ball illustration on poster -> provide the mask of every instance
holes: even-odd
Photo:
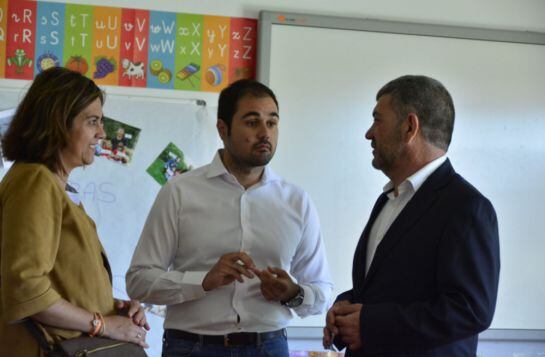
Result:
[[[212,86],[216,86],[220,85],[223,81],[223,74],[226,68],[223,64],[217,64],[208,68],[205,74],[205,81]]]

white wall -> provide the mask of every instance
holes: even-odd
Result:
[[[433,23],[448,25],[457,25],[518,30],[536,31],[541,32],[545,31],[545,2],[541,0],[460,0],[456,1],[440,0],[415,0],[411,1],[401,0],[372,1],[368,0],[273,0],[162,0],[158,1],[138,0],[74,0],[70,1],[48,0],[52,2],[63,2],[146,9],[216,15],[250,17],[257,18],[259,10],[287,11],[339,16],[374,18],[385,20],[391,20]]]

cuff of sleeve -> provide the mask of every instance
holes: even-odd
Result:
[[[183,277],[182,282],[186,284],[191,284],[200,285],[202,288],[202,283],[207,274],[207,272],[193,271],[189,271],[185,272]]]
[[[193,285],[193,288],[191,288],[191,292],[192,296],[188,296],[185,298],[192,299],[200,299],[206,295],[206,291],[202,287],[202,282],[207,273],[202,271],[188,271],[184,273],[184,276],[182,282],[185,284]]]
[[[173,270],[165,273],[161,275],[160,280],[172,282],[176,284],[181,284],[185,285],[183,292],[179,291],[176,293],[179,294],[183,301],[192,300],[200,298],[206,295],[205,291],[202,287],[202,281],[206,275],[206,272],[186,272],[182,273]]]
[[[303,303],[299,306],[304,306],[308,307],[309,306],[313,306],[315,303],[316,298],[315,295],[314,291],[309,287],[305,285],[299,285],[303,288],[304,292],[304,296]]]
[[[345,300],[351,302],[349,303],[353,303],[352,294],[352,290],[348,290],[350,291],[346,291],[338,295],[334,302],[336,303],[337,302]]]
[[[28,301],[11,306],[6,306],[4,309],[4,319],[9,322],[16,322],[40,312],[48,308],[61,298],[57,292],[50,287],[45,293]]]

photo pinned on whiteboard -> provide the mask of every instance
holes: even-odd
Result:
[[[162,186],[169,180],[176,176],[192,169],[192,168],[184,154],[175,144],[169,143],[156,159],[147,169],[148,174],[152,177]]]
[[[100,141],[95,150],[95,155],[101,157],[123,164],[129,164],[131,161],[141,129],[131,126],[111,118],[104,117],[104,130],[106,134],[106,138],[101,140]]]
[[[11,108],[11,109],[0,110],[0,138],[2,138],[8,129],[12,119],[15,114],[16,109],[15,108]],[[10,167],[12,163],[4,159],[0,146],[0,169],[6,168],[6,169]]]

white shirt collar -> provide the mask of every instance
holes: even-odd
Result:
[[[401,193],[411,188],[415,192],[419,189],[429,176],[440,166],[447,160],[446,154],[435,159],[424,166],[419,170],[409,177],[399,185],[398,190]],[[383,192],[386,193],[393,190],[394,186],[392,181],[389,181],[383,188]]]
[[[218,150],[215,155],[210,165],[209,164],[208,170],[206,176],[208,178],[212,178],[217,176],[221,176],[225,174],[229,174],[222,161],[220,155],[220,151]]]
[[[218,150],[215,155],[213,160],[209,166],[206,176],[208,178],[225,175],[231,175],[221,160],[220,151]],[[270,169],[268,165],[266,165],[260,182],[261,184],[265,184],[271,182],[281,180],[281,177],[276,174],[272,169]]]

